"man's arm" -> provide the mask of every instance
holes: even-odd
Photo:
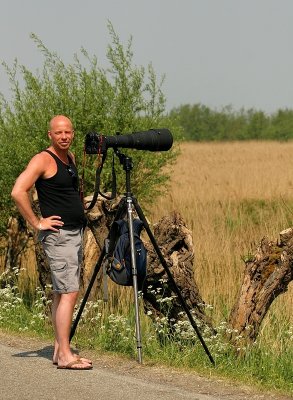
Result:
[[[30,190],[38,178],[44,174],[45,170],[46,163],[44,157],[41,153],[34,156],[29,163],[27,167],[19,176],[16,181],[12,190],[11,195],[14,200],[19,211],[29,224],[35,229],[40,230],[49,229],[55,231],[59,231],[53,226],[62,226],[63,224],[59,216],[51,216],[40,220],[35,214],[32,209],[29,193]]]

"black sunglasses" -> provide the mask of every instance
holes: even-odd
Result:
[[[67,165],[67,167],[66,167],[69,174],[72,178],[73,189],[78,190],[78,177],[76,173],[72,167],[71,165]]]
[[[76,174],[71,165],[67,165],[67,170],[70,176],[74,178],[77,177]]]

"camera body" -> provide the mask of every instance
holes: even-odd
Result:
[[[102,153],[106,152],[107,148],[106,143],[106,137],[102,135],[100,135],[95,132],[90,132],[86,135],[85,140],[85,153],[88,154],[95,154]]]

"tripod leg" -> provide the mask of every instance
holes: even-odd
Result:
[[[133,203],[136,211],[139,217],[142,221],[149,237],[158,256],[161,263],[174,287],[174,289],[188,317],[190,322],[196,333],[202,345],[212,364],[215,365],[215,362],[202,336],[186,303],[172,275],[157,243],[149,226],[141,208],[135,198],[133,198]]]
[[[76,317],[72,325],[70,335],[70,341],[74,335],[79,321],[85,306],[90,293],[93,285],[96,279],[98,273],[102,264],[103,259],[105,255],[105,246],[104,246],[94,270],[94,271],[87,289],[83,299]]]
[[[140,323],[139,310],[138,295],[138,291],[137,274],[135,249],[134,240],[133,226],[132,205],[132,198],[127,196],[127,216],[129,232],[129,236],[131,252],[132,278],[133,277],[134,300],[135,306],[135,313],[136,335],[137,347],[138,357],[138,361],[141,365],[142,361],[142,349],[141,334]]]
[[[96,265],[91,279],[83,299],[81,304],[77,315],[72,325],[70,335],[70,340],[71,340],[75,333],[77,326],[90,293],[96,278],[101,266],[106,253],[105,248],[105,246],[104,246],[101,253]],[[125,212],[125,198],[121,199],[121,200],[116,213],[114,220],[118,220]],[[108,236],[109,238],[111,233],[111,228]]]

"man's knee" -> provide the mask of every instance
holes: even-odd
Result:
[[[61,301],[66,301],[72,303],[74,303],[75,304],[77,300],[79,292],[77,291],[73,291],[75,292],[64,293],[60,294],[61,297]]]

